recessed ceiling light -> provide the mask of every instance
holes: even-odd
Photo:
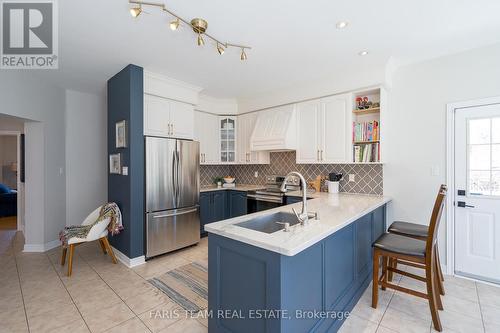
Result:
[[[337,21],[336,28],[338,29],[342,29],[346,28],[349,24],[349,22],[345,21],[339,21],[338,23]]]
[[[364,56],[368,55],[369,52],[366,50],[362,50],[364,51],[361,51],[357,54],[360,56]]]

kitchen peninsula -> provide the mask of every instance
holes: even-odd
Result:
[[[294,208],[299,211],[302,204],[298,203],[206,225],[205,229],[209,234],[209,309],[214,314],[209,320],[209,332],[334,332],[341,326],[346,312],[351,310],[371,281],[372,265],[372,242],[385,231],[386,204],[391,200],[387,197],[367,195],[318,193],[307,196],[313,197],[308,202],[308,211],[317,213],[318,220],[312,219],[306,227],[299,224],[292,226],[288,232],[283,230],[268,233],[247,228],[244,222],[278,213],[284,216]]]

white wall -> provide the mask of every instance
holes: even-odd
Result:
[[[198,103],[195,107],[195,110],[208,112],[216,114],[225,115],[233,115],[238,113],[238,104],[236,99],[222,99],[214,98],[210,96],[200,94],[198,99]]]
[[[239,113],[243,113],[300,101],[361,89],[361,88],[379,85],[385,82],[386,76],[384,69],[379,70],[374,70],[370,72],[354,73],[351,75],[341,75],[342,80],[338,80],[335,76],[324,78],[315,82],[309,82],[302,84],[291,86],[250,98],[238,100],[238,109]]]
[[[26,161],[27,175],[25,187],[26,193],[26,248],[33,250],[43,250],[46,243],[57,240],[59,231],[65,224],[65,185],[64,168],[65,164],[64,121],[65,94],[63,89],[51,86],[31,75],[30,71],[2,71],[0,78],[0,98],[1,104],[0,113],[27,119],[32,121],[25,124],[26,142],[26,152],[30,159]]]
[[[66,95],[66,202],[66,225],[80,224],[87,215],[100,205],[107,201],[107,129],[106,125],[107,117],[106,104],[103,96],[96,95],[67,90]]]
[[[446,157],[446,103],[469,100],[500,95],[500,44],[470,51],[400,68],[394,73],[389,112],[386,116],[386,123],[382,125],[385,137],[384,155],[387,163],[384,167],[384,194],[393,197],[392,211],[393,218],[428,224],[432,206],[440,184],[445,183]],[[446,245],[444,219],[443,219],[440,232],[440,251],[443,264],[445,261],[445,251]],[[440,171],[438,176],[431,175],[431,167],[437,167]]]

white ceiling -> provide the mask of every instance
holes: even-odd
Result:
[[[203,47],[196,46],[196,37],[187,27],[172,33],[167,24],[172,19],[154,8],[145,10],[149,12],[134,20],[129,13],[127,0],[60,0],[60,70],[38,72],[60,86],[87,91],[104,91],[106,80],[130,62],[159,73],[203,87],[206,94],[222,98],[246,98],[285,87],[327,78],[340,81],[344,75],[363,75],[364,71],[384,67],[391,55],[399,63],[404,64],[500,42],[500,0],[425,0],[413,1],[391,0],[321,0],[305,1],[283,0],[262,1],[234,0],[171,0],[166,3],[169,8],[186,19],[201,17],[209,22],[208,32],[223,40],[252,46],[246,62],[239,61],[239,50],[229,50],[221,57],[209,43]],[[348,20],[351,24],[345,30],[337,30],[334,25],[341,20]],[[365,49],[371,53],[364,57],[357,56],[358,52]]]

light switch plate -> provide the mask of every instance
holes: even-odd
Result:
[[[439,166],[435,165],[436,166],[432,166],[431,169],[431,175],[434,176],[439,176],[440,174],[440,170]]]
[[[349,182],[355,182],[355,174],[349,174]]]
[[[122,169],[122,175],[128,175],[128,166],[123,166]]]

